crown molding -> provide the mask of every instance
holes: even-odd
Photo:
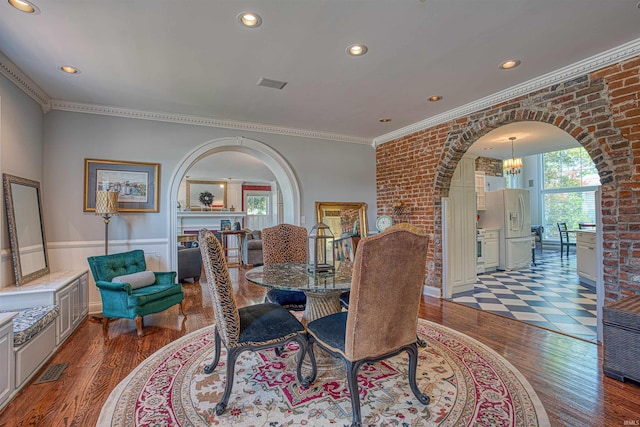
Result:
[[[51,109],[51,98],[6,56],[0,51],[0,73],[38,103],[45,114]]]
[[[480,99],[421,121],[382,135],[373,139],[374,147],[383,143],[427,129],[452,120],[460,118],[481,110],[552,85],[564,82],[604,67],[630,58],[640,54],[640,38],[565,67]]]
[[[209,117],[129,109],[112,107],[100,105],[70,102],[53,99],[50,107],[55,110],[121,117],[127,118],[203,126],[283,135],[307,138],[320,139],[341,142],[371,145],[373,141],[369,138],[363,138],[337,134],[292,128],[273,126],[265,124],[218,119]]]

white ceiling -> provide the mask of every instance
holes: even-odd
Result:
[[[15,10],[4,0],[0,2],[0,50],[53,100],[145,111],[189,115],[334,134],[371,141],[375,138],[438,115],[640,38],[640,11],[637,0],[481,0],[138,0],[33,0],[41,12],[33,16]],[[238,24],[237,14],[251,10],[260,14],[264,23],[257,29],[247,29]],[[369,52],[361,57],[349,57],[344,50],[355,42],[367,44]],[[261,77],[289,82],[281,91],[255,85]],[[507,71],[497,68],[506,59],[522,60],[520,67]],[[69,64],[81,69],[78,75],[63,74],[58,67]],[[427,102],[430,95],[443,95],[442,102]],[[379,118],[392,118],[389,123],[379,123]]]

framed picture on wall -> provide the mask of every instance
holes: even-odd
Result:
[[[96,196],[96,191],[118,191],[118,210],[122,212],[159,212],[158,190],[159,186],[159,163],[152,163],[89,159],[85,159],[84,212],[95,212]]]

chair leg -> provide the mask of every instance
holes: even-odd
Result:
[[[184,299],[180,302],[179,306],[179,310],[182,315],[186,317],[186,314],[184,304]]]
[[[417,378],[416,380],[417,370],[418,350],[416,344],[412,344],[407,347],[407,352],[409,356],[409,370],[408,374],[410,387],[413,393],[420,402],[426,405],[428,405],[430,401],[430,397],[426,394],[422,393],[419,389],[417,385]]]
[[[234,380],[235,368],[235,363],[238,356],[242,349],[231,348],[227,348],[227,358],[226,381],[225,388],[223,396],[220,401],[216,406],[216,415],[220,415],[225,412],[232,389],[233,384]]]
[[[102,322],[103,331],[105,334],[108,333],[108,325],[109,319],[103,315]]]
[[[308,340],[304,336],[299,336],[295,339],[300,345],[300,350],[298,355],[297,370],[297,375],[299,383],[305,388],[309,388],[312,383],[316,377],[317,369],[315,357]],[[302,367],[306,353],[309,353],[309,356],[311,364],[311,373],[308,377],[304,378],[302,376]]]
[[[137,333],[138,336],[143,336],[143,317],[138,315],[139,316],[136,316],[134,320],[135,320]]]
[[[427,346],[427,344],[425,340],[423,339],[418,335],[417,336],[417,345],[421,347],[422,348],[426,348]]]
[[[217,327],[215,327],[215,338],[214,342],[215,350],[214,360],[209,364],[205,366],[204,371],[205,374],[209,374],[213,372],[217,366],[220,358],[221,352],[221,338],[218,331]]]
[[[351,400],[352,412],[352,422],[351,427],[362,427],[361,410],[357,377],[358,379],[358,371],[364,362],[360,361],[352,362],[345,359],[347,381]]]

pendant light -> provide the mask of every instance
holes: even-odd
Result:
[[[509,175],[515,175],[520,174],[523,163],[521,158],[515,158],[514,153],[514,141],[517,137],[510,137],[509,140],[511,141],[512,149],[512,159],[506,159],[503,163],[503,172]]]

